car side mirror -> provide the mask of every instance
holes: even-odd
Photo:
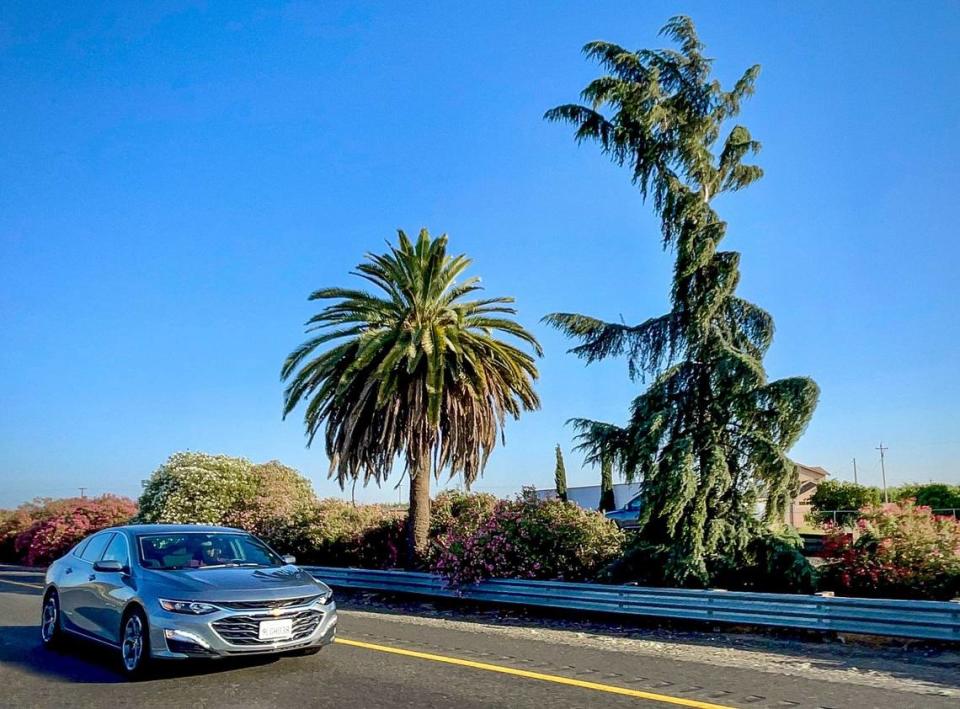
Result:
[[[287,564],[291,565],[296,563],[296,557],[293,555],[283,555],[282,559],[285,564]]]
[[[123,572],[125,569],[124,565],[119,560],[101,560],[94,563],[94,571],[115,573],[118,572]]]

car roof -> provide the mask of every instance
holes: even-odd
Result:
[[[244,530],[228,527],[211,525],[189,524],[134,524],[109,528],[115,531],[124,531],[133,535],[142,534],[187,533],[209,533],[213,532],[242,533],[247,534]]]

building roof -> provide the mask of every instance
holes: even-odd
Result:
[[[828,471],[818,466],[808,466],[797,463],[796,466],[801,479],[811,479],[819,481],[829,475]]]

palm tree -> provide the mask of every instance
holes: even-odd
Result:
[[[424,228],[414,244],[401,229],[398,244],[382,255],[369,254],[353,273],[376,286],[380,293],[329,287],[312,293],[309,300],[333,301],[307,322],[307,333],[315,333],[287,357],[280,376],[288,385],[285,392],[284,418],[303,400],[306,404],[304,416],[308,447],[324,425],[326,450],[331,462],[330,474],[343,486],[348,479],[383,482],[401,458],[411,486],[408,531],[410,562],[421,561],[427,548],[430,516],[430,477],[446,469],[451,477],[461,474],[468,485],[481,475],[499,436],[502,442],[505,417],[540,408],[533,384],[538,375],[533,356],[497,335],[505,334],[543,354],[536,338],[508,316],[516,315],[510,298],[466,299],[481,289],[476,276],[456,283],[471,262],[465,255],[447,256],[447,235],[432,239]]]

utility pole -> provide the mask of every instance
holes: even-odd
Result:
[[[884,447],[881,440],[879,447],[876,449],[880,451],[881,466],[883,487],[884,497],[884,502],[889,504],[889,498],[887,488],[885,473],[884,459],[884,455],[885,451],[890,449],[888,447]]]
[[[80,487],[79,490],[81,499],[85,499],[85,492],[87,488],[85,487]]]
[[[854,484],[858,484],[857,466],[856,462],[856,458],[854,456],[853,461],[853,466]]]

